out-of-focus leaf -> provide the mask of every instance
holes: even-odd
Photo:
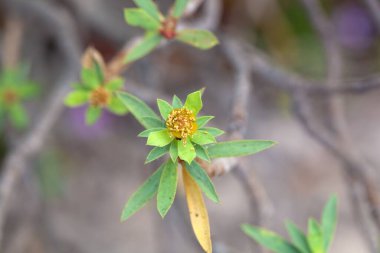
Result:
[[[134,8],[128,8],[124,10],[124,16],[127,23],[132,26],[135,26],[143,28],[146,30],[157,30],[159,29],[161,25],[159,21],[147,13],[144,9]]]
[[[159,21],[162,19],[162,16],[156,4],[151,0],[134,0],[135,4],[139,7],[143,9],[150,15],[154,18]]]
[[[127,64],[137,60],[145,56],[154,50],[160,43],[162,39],[161,35],[157,33],[149,33],[140,41],[133,47],[129,50],[125,59],[125,63]]]
[[[12,123],[15,127],[20,129],[25,128],[28,124],[28,117],[27,113],[23,107],[19,104],[15,104],[10,107],[10,118]]]
[[[271,231],[261,228],[255,227],[247,224],[243,224],[245,225],[242,225],[242,230],[249,236],[261,245],[270,250],[276,253],[301,253],[300,251],[291,244],[275,233]]]
[[[121,90],[119,89],[123,88],[125,80],[122,78],[113,78],[113,79],[109,81],[106,85],[106,88],[112,91]]]
[[[300,229],[298,229],[296,225],[291,222],[287,222],[286,225],[287,230],[289,235],[292,240],[293,244],[303,253],[312,253],[309,247],[307,239]]]
[[[335,231],[337,222],[337,198],[336,196],[332,196],[329,200],[325,207],[323,211],[322,218],[322,229],[324,240],[324,248],[326,252],[328,251],[329,247],[334,236]]]
[[[100,118],[102,111],[102,109],[97,107],[89,106],[86,112],[86,123],[87,125],[91,125],[95,124],[98,119]]]
[[[77,107],[82,105],[88,102],[89,98],[89,93],[86,91],[80,90],[76,90],[71,92],[66,96],[65,101],[65,105],[69,107]]]
[[[172,10],[172,16],[176,18],[177,18],[181,17],[186,8],[188,1],[189,0],[176,0]]]
[[[321,228],[317,221],[313,219],[309,219],[308,228],[308,234],[307,238],[308,242],[310,248],[313,253],[325,253],[324,246],[324,240]]]
[[[218,39],[216,38],[214,34],[206,30],[197,30],[188,29],[180,31],[175,38],[180,41],[200,49],[204,50],[209,49],[213,47],[219,43]]]
[[[151,124],[151,123],[143,119],[148,117],[153,118],[160,120],[159,116],[144,102],[131,94],[124,92],[120,92],[119,91],[118,96],[128,109],[133,115],[140,123],[143,126],[147,129],[151,128],[155,128],[155,126]]]
[[[128,108],[124,105],[120,99],[116,97],[112,97],[110,104],[107,106],[108,110],[117,115],[122,116],[128,113]]]

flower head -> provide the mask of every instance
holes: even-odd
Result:
[[[86,123],[90,125],[94,124],[100,117],[103,109],[106,109],[112,113],[118,115],[125,115],[128,111],[126,107],[122,104],[116,96],[114,92],[121,89],[124,84],[123,78],[109,74],[108,68],[99,52],[92,48],[88,48],[84,54],[82,60],[83,69],[81,75],[81,83],[74,85],[74,91],[68,94],[65,100],[65,104],[70,107],[78,107],[87,103],[89,106],[86,113]]]
[[[210,161],[209,160],[205,146],[216,142],[216,137],[224,133],[223,131],[216,128],[204,127],[213,117],[211,116],[204,116],[198,117],[198,114],[202,108],[202,96],[203,90],[200,90],[188,95],[184,105],[178,97],[174,96],[172,105],[163,100],[159,99],[157,101],[160,113],[164,121],[158,120],[157,119],[155,127],[148,129],[139,135],[147,138],[148,136],[147,145],[154,146],[158,149],[167,150],[172,158],[173,162],[176,162],[178,158],[190,164],[197,156],[204,160]]]
[[[25,101],[37,95],[39,88],[36,84],[32,82],[27,79],[27,72],[23,67],[18,69],[12,69],[6,70],[0,74],[0,122],[4,122],[3,116],[7,116],[10,120],[12,125],[17,128],[23,128],[27,126],[28,120],[28,116],[26,111],[22,104]]]

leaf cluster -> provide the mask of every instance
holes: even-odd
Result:
[[[276,253],[327,253],[328,251],[335,232],[337,221],[337,198],[334,196],[330,198],[325,207],[321,219],[321,223],[319,223],[314,219],[309,219],[308,226],[308,233],[306,234],[301,231],[293,222],[287,222],[286,225],[287,230],[291,239],[291,243],[272,231],[257,227],[246,224],[242,226],[243,231],[249,236],[264,247]]]
[[[145,37],[131,49],[127,54],[125,59],[125,63],[129,63],[138,60],[151,52],[159,45],[162,40],[176,40],[190,45],[203,50],[210,49],[219,43],[217,38],[210,32],[206,30],[188,29],[179,30],[177,27],[178,21],[184,13],[188,0],[176,0],[166,16],[162,14],[156,4],[151,0],[134,0],[134,2],[138,8],[125,8],[124,13],[125,21],[132,26],[141,28],[145,30]]]
[[[8,118],[11,125],[19,129],[25,128],[28,124],[29,120],[27,112],[23,104],[26,101],[38,95],[39,90],[39,86],[35,83],[29,80],[27,76],[29,71],[24,67],[18,67],[20,68],[8,69],[4,70],[0,75],[0,131],[3,127]]]

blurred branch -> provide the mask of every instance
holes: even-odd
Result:
[[[24,173],[29,159],[36,154],[42,148],[45,138],[58,118],[63,108],[62,100],[69,88],[69,83],[75,81],[79,67],[79,47],[74,43],[75,39],[73,31],[67,26],[66,19],[61,15],[52,7],[47,4],[42,5],[35,2],[25,2],[21,3],[16,1],[14,2],[8,2],[6,6],[8,12],[15,13],[19,16],[26,19],[31,16],[47,26],[49,30],[56,38],[60,48],[65,53],[66,59],[66,65],[62,74],[55,85],[56,87],[46,103],[45,109],[41,114],[34,127],[6,158],[4,164],[1,177],[0,192],[0,248],[2,247],[2,243],[5,221],[12,194],[17,183]]]
[[[364,0],[364,1],[372,15],[375,21],[379,31],[380,31],[380,2],[377,0]]]
[[[367,175],[368,171],[366,162],[359,154],[349,133],[345,116],[343,97],[330,97],[327,101],[329,107],[327,113],[329,121],[332,125],[329,129],[331,133],[330,138],[321,135],[320,133],[326,131],[321,126],[318,130],[318,122],[311,124],[309,122],[313,116],[308,104],[310,101],[304,92],[297,92],[298,99],[295,99],[296,114],[299,120],[307,131],[318,141],[327,148],[334,149],[340,153],[335,152],[336,156],[342,163],[345,168],[347,188],[351,198],[353,208],[362,231],[366,236],[363,237],[368,241],[368,246],[373,253],[377,252],[377,241],[379,237],[380,226],[378,213],[377,200],[372,198],[378,198],[374,191],[375,187]],[[326,81],[327,87],[333,88],[337,87],[341,84],[343,69],[343,60],[338,42],[334,34],[334,30],[327,17],[324,13],[319,3],[315,0],[303,0],[303,4],[308,12],[314,26],[322,40],[325,50],[327,61],[327,77]],[[362,208],[363,204],[370,205],[372,212],[363,212]],[[365,224],[368,218],[372,219],[372,224]]]

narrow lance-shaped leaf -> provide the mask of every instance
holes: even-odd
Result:
[[[172,16],[176,18],[177,18],[181,17],[186,8],[188,1],[189,0],[176,0],[172,10]]]
[[[196,156],[195,148],[194,147],[190,141],[188,139],[185,145],[181,139],[181,141],[177,141],[178,147],[178,156],[183,160],[190,164],[195,158]]]
[[[160,181],[157,198],[157,208],[162,218],[163,217],[164,218],[172,205],[174,201],[176,193],[178,178],[177,162],[174,163],[170,160],[168,160],[162,174]]]
[[[134,0],[135,4],[139,7],[143,9],[150,15],[157,20],[159,20],[161,19],[161,15],[159,10],[156,4],[151,0]]]
[[[120,99],[116,97],[112,97],[110,104],[107,107],[108,110],[117,115],[121,115],[120,116],[127,114],[125,113],[128,113],[128,108],[122,103]]]
[[[102,111],[102,109],[97,107],[89,106],[86,112],[86,123],[87,125],[91,125],[95,124],[98,119],[100,118]]]
[[[12,123],[15,127],[20,129],[25,128],[28,124],[29,118],[28,120],[28,115],[26,111],[22,106],[21,104],[14,104],[10,109],[10,118],[12,122]]]
[[[157,33],[149,33],[151,34],[147,34],[144,38],[128,51],[127,55],[125,59],[125,63],[127,64],[137,60],[145,56],[155,49],[158,46],[162,39],[161,35]]]
[[[169,149],[170,156],[173,162],[176,162],[178,157],[178,140],[173,140],[170,146],[170,151]]]
[[[175,95],[173,96],[172,105],[174,109],[177,109],[183,107],[183,104],[179,97]]]
[[[209,49],[213,47],[219,43],[218,39],[215,36],[215,35],[210,32],[206,30],[197,30],[188,29],[180,31],[176,37],[176,39],[180,41],[195,47],[204,50]]]
[[[164,147],[156,147],[151,150],[148,155],[146,159],[145,164],[147,164],[156,160],[165,155],[169,150],[169,145],[168,145]]]
[[[330,198],[323,211],[322,218],[322,229],[324,240],[324,247],[326,251],[327,252],[332,240],[334,236],[335,231],[337,222],[337,200],[336,196],[334,196]]]
[[[160,22],[156,19],[147,13],[145,10],[137,8],[128,8],[124,10],[124,14],[125,20],[129,25],[143,28],[146,30],[158,30],[160,27]]]
[[[78,91],[73,91],[68,94],[65,99],[65,105],[69,107],[76,107],[85,104],[89,99],[89,93],[86,91],[80,90]]]
[[[186,166],[187,170],[194,180],[202,190],[209,199],[218,204],[219,200],[219,199],[214,186],[211,180],[205,171],[197,162],[193,161],[190,165],[186,163]]]
[[[147,145],[154,146],[163,147],[169,144],[173,139],[173,137],[169,134],[167,129],[166,129],[150,133],[147,141]]]
[[[214,116],[200,116],[202,117],[198,117],[196,121],[197,123],[198,128],[201,128],[205,126],[208,122],[214,118]]]
[[[158,189],[161,176],[163,168],[164,168],[164,164],[160,166],[160,167],[157,171],[144,182],[142,186],[138,188],[138,189],[129,199],[123,210],[121,218],[121,222],[125,221],[131,216],[139,210],[148,202],[153,198],[156,193]]]
[[[297,226],[291,222],[287,222],[286,225],[287,230],[289,235],[292,240],[293,244],[303,253],[312,253],[309,247],[308,243],[307,238],[301,230],[297,228]]]
[[[196,152],[197,157],[205,161],[210,162],[211,162],[211,160],[206,149],[203,146],[199,145],[194,145]]]
[[[191,140],[195,143],[201,145],[207,145],[205,144],[215,143],[216,141],[215,137],[206,131],[198,130],[196,133],[195,132],[191,138]]]
[[[276,253],[301,253],[300,251],[291,244],[275,233],[271,231],[246,224],[242,226],[242,230],[249,236],[256,241],[261,245],[270,250]]]
[[[160,113],[162,117],[162,118],[166,120],[169,114],[172,112],[173,108],[169,103],[161,99],[158,99],[157,102]]]
[[[201,110],[203,106],[202,99],[202,90],[191,93],[191,94],[188,95],[184,105],[187,109],[192,110],[195,115],[197,115],[200,110]]]
[[[183,178],[188,206],[189,210],[190,218],[193,229],[197,239],[204,251],[208,253],[212,253],[212,246],[210,228],[208,215],[201,191],[196,183],[185,168],[183,168]]]
[[[199,129],[201,131],[205,131],[212,135],[214,137],[218,137],[224,134],[225,132],[222,130],[217,128],[211,127],[206,127]]]
[[[242,140],[240,141],[236,141],[220,142],[210,145],[207,149],[211,158],[232,157],[236,157],[243,156],[252,155],[259,152],[269,148],[276,144],[272,141],[260,140]]]
[[[159,116],[144,102],[135,96],[125,92],[119,92],[118,95],[119,98],[129,110],[133,115],[140,123],[142,125],[146,128],[155,128],[150,123],[144,120],[144,118],[149,117],[154,118],[158,120],[160,120]]]
[[[310,248],[313,253],[325,253],[324,246],[324,240],[321,228],[317,221],[313,219],[310,219],[308,223],[308,234],[307,238],[308,242]]]

